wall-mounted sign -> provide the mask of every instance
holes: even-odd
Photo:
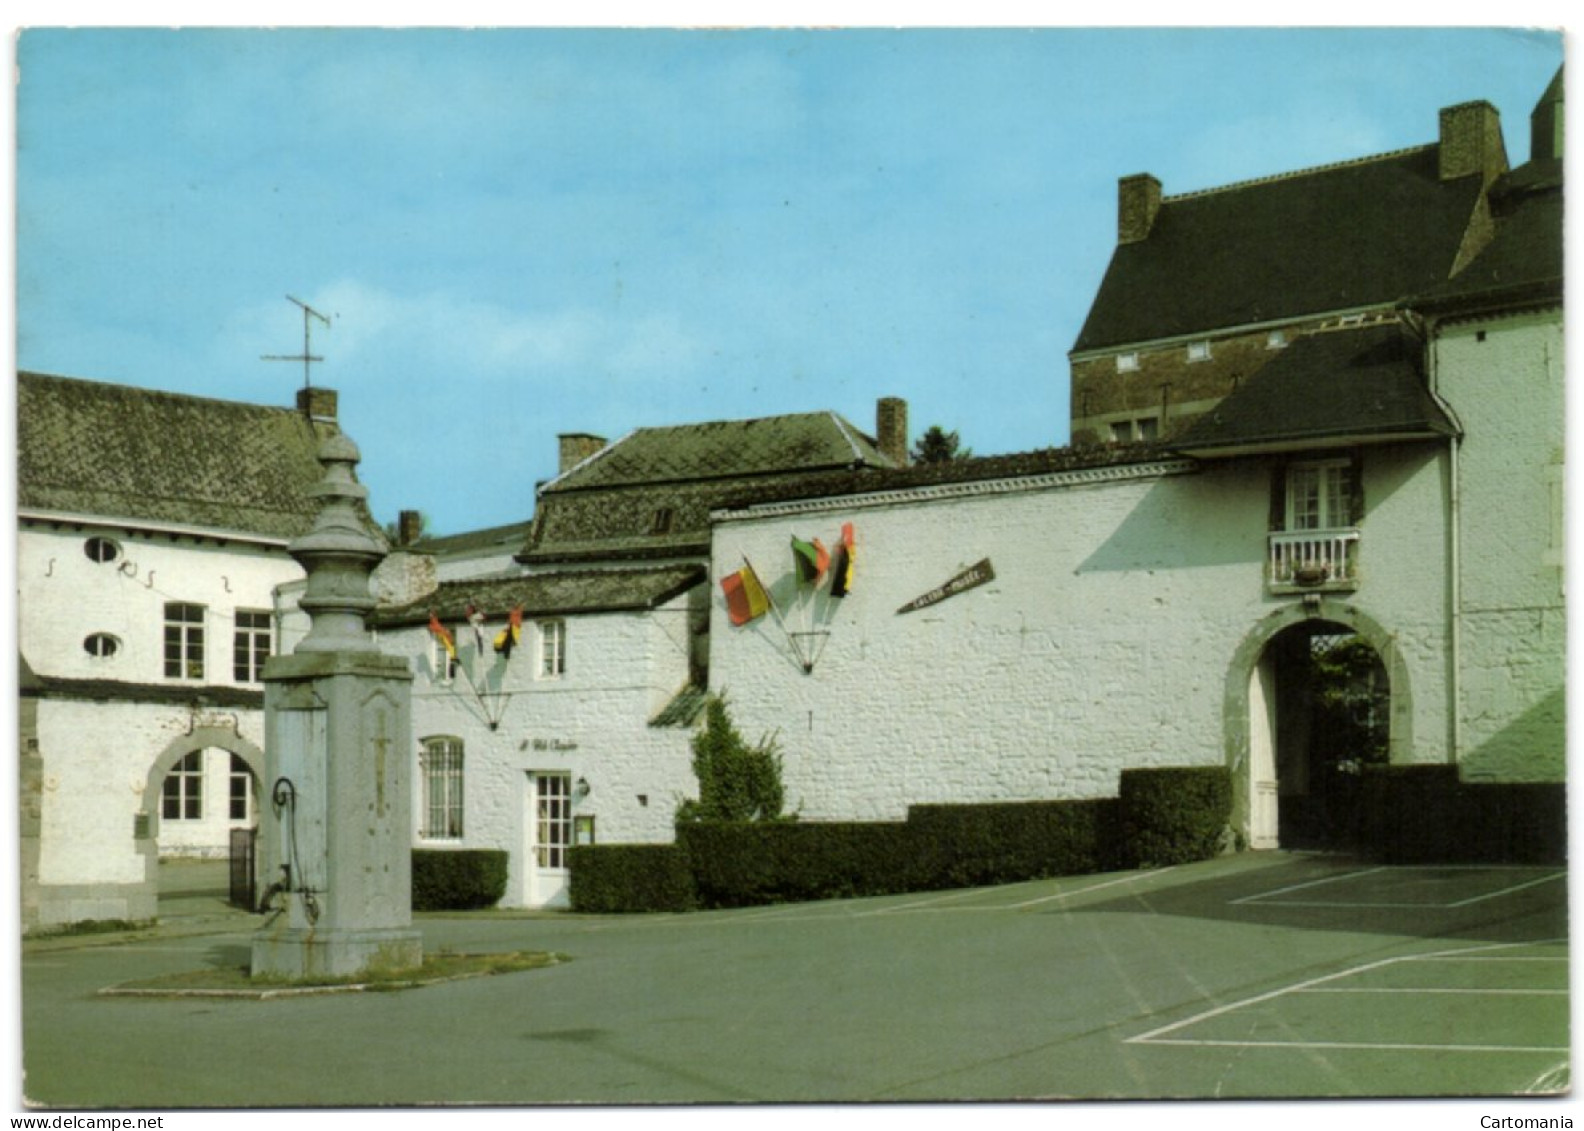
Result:
[[[534,738],[525,742],[523,748],[531,748],[536,751],[573,751],[578,749],[578,743],[574,740],[566,739],[558,738]]]
[[[995,575],[991,561],[987,558],[970,567],[947,582],[897,609],[899,615],[929,607],[968,590],[994,580]]]

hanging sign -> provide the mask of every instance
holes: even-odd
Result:
[[[897,615],[908,613],[929,607],[961,593],[994,580],[995,574],[990,560],[986,558],[965,570],[947,582],[897,609]]]

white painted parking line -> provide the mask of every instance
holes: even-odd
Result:
[[[1302,981],[1223,1005],[1126,1039],[1124,1043],[1184,1046],[1253,1047],[1281,1047],[1299,1049],[1352,1049],[1475,1052],[1567,1053],[1568,1047],[1487,1045],[1450,1043],[1436,1044],[1409,1042],[1264,1041],[1190,1037],[1169,1035],[1216,1018],[1291,995],[1320,992],[1350,992],[1345,987],[1330,989],[1328,984],[1390,966],[1407,963],[1473,960],[1493,962],[1543,960],[1566,962],[1566,957],[1532,956],[1503,956],[1491,952],[1529,946],[1566,944],[1566,938],[1520,943],[1498,943],[1416,955],[1406,955],[1383,959]],[[1412,993],[1434,992],[1427,988],[1402,991]]]
[[[1230,905],[1246,904],[1279,896],[1288,893],[1385,871],[1385,866],[1361,870],[1339,873],[1333,875],[1256,894],[1229,901]],[[1283,901],[1283,905],[1288,905],[1290,901]]]
[[[1121,884],[1134,882],[1142,878],[1157,876],[1170,872],[1175,866],[1143,872],[1134,873],[1118,878],[1080,888],[1007,905],[1008,909],[1019,909],[1037,905],[1056,900],[1066,899],[1115,886]]]
[[[1564,870],[1523,883],[1514,885],[1489,893],[1446,905],[1453,908],[1458,908],[1472,905],[1486,900],[1491,899],[1564,878],[1568,875]]]

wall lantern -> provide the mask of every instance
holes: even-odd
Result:
[[[579,777],[576,782],[575,789],[576,796],[580,799],[587,797],[591,791],[591,787],[588,781],[585,777]]]

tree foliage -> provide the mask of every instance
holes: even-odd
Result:
[[[916,440],[910,454],[914,462],[929,464],[945,463],[957,459],[965,459],[972,456],[972,451],[962,447],[958,432],[945,430],[939,425],[932,425]]]
[[[785,799],[780,750],[772,735],[751,747],[734,727],[724,697],[716,696],[707,701],[705,726],[693,739],[693,769],[699,783],[700,797],[682,801],[676,815],[678,823],[698,821],[768,821],[782,819]]]

